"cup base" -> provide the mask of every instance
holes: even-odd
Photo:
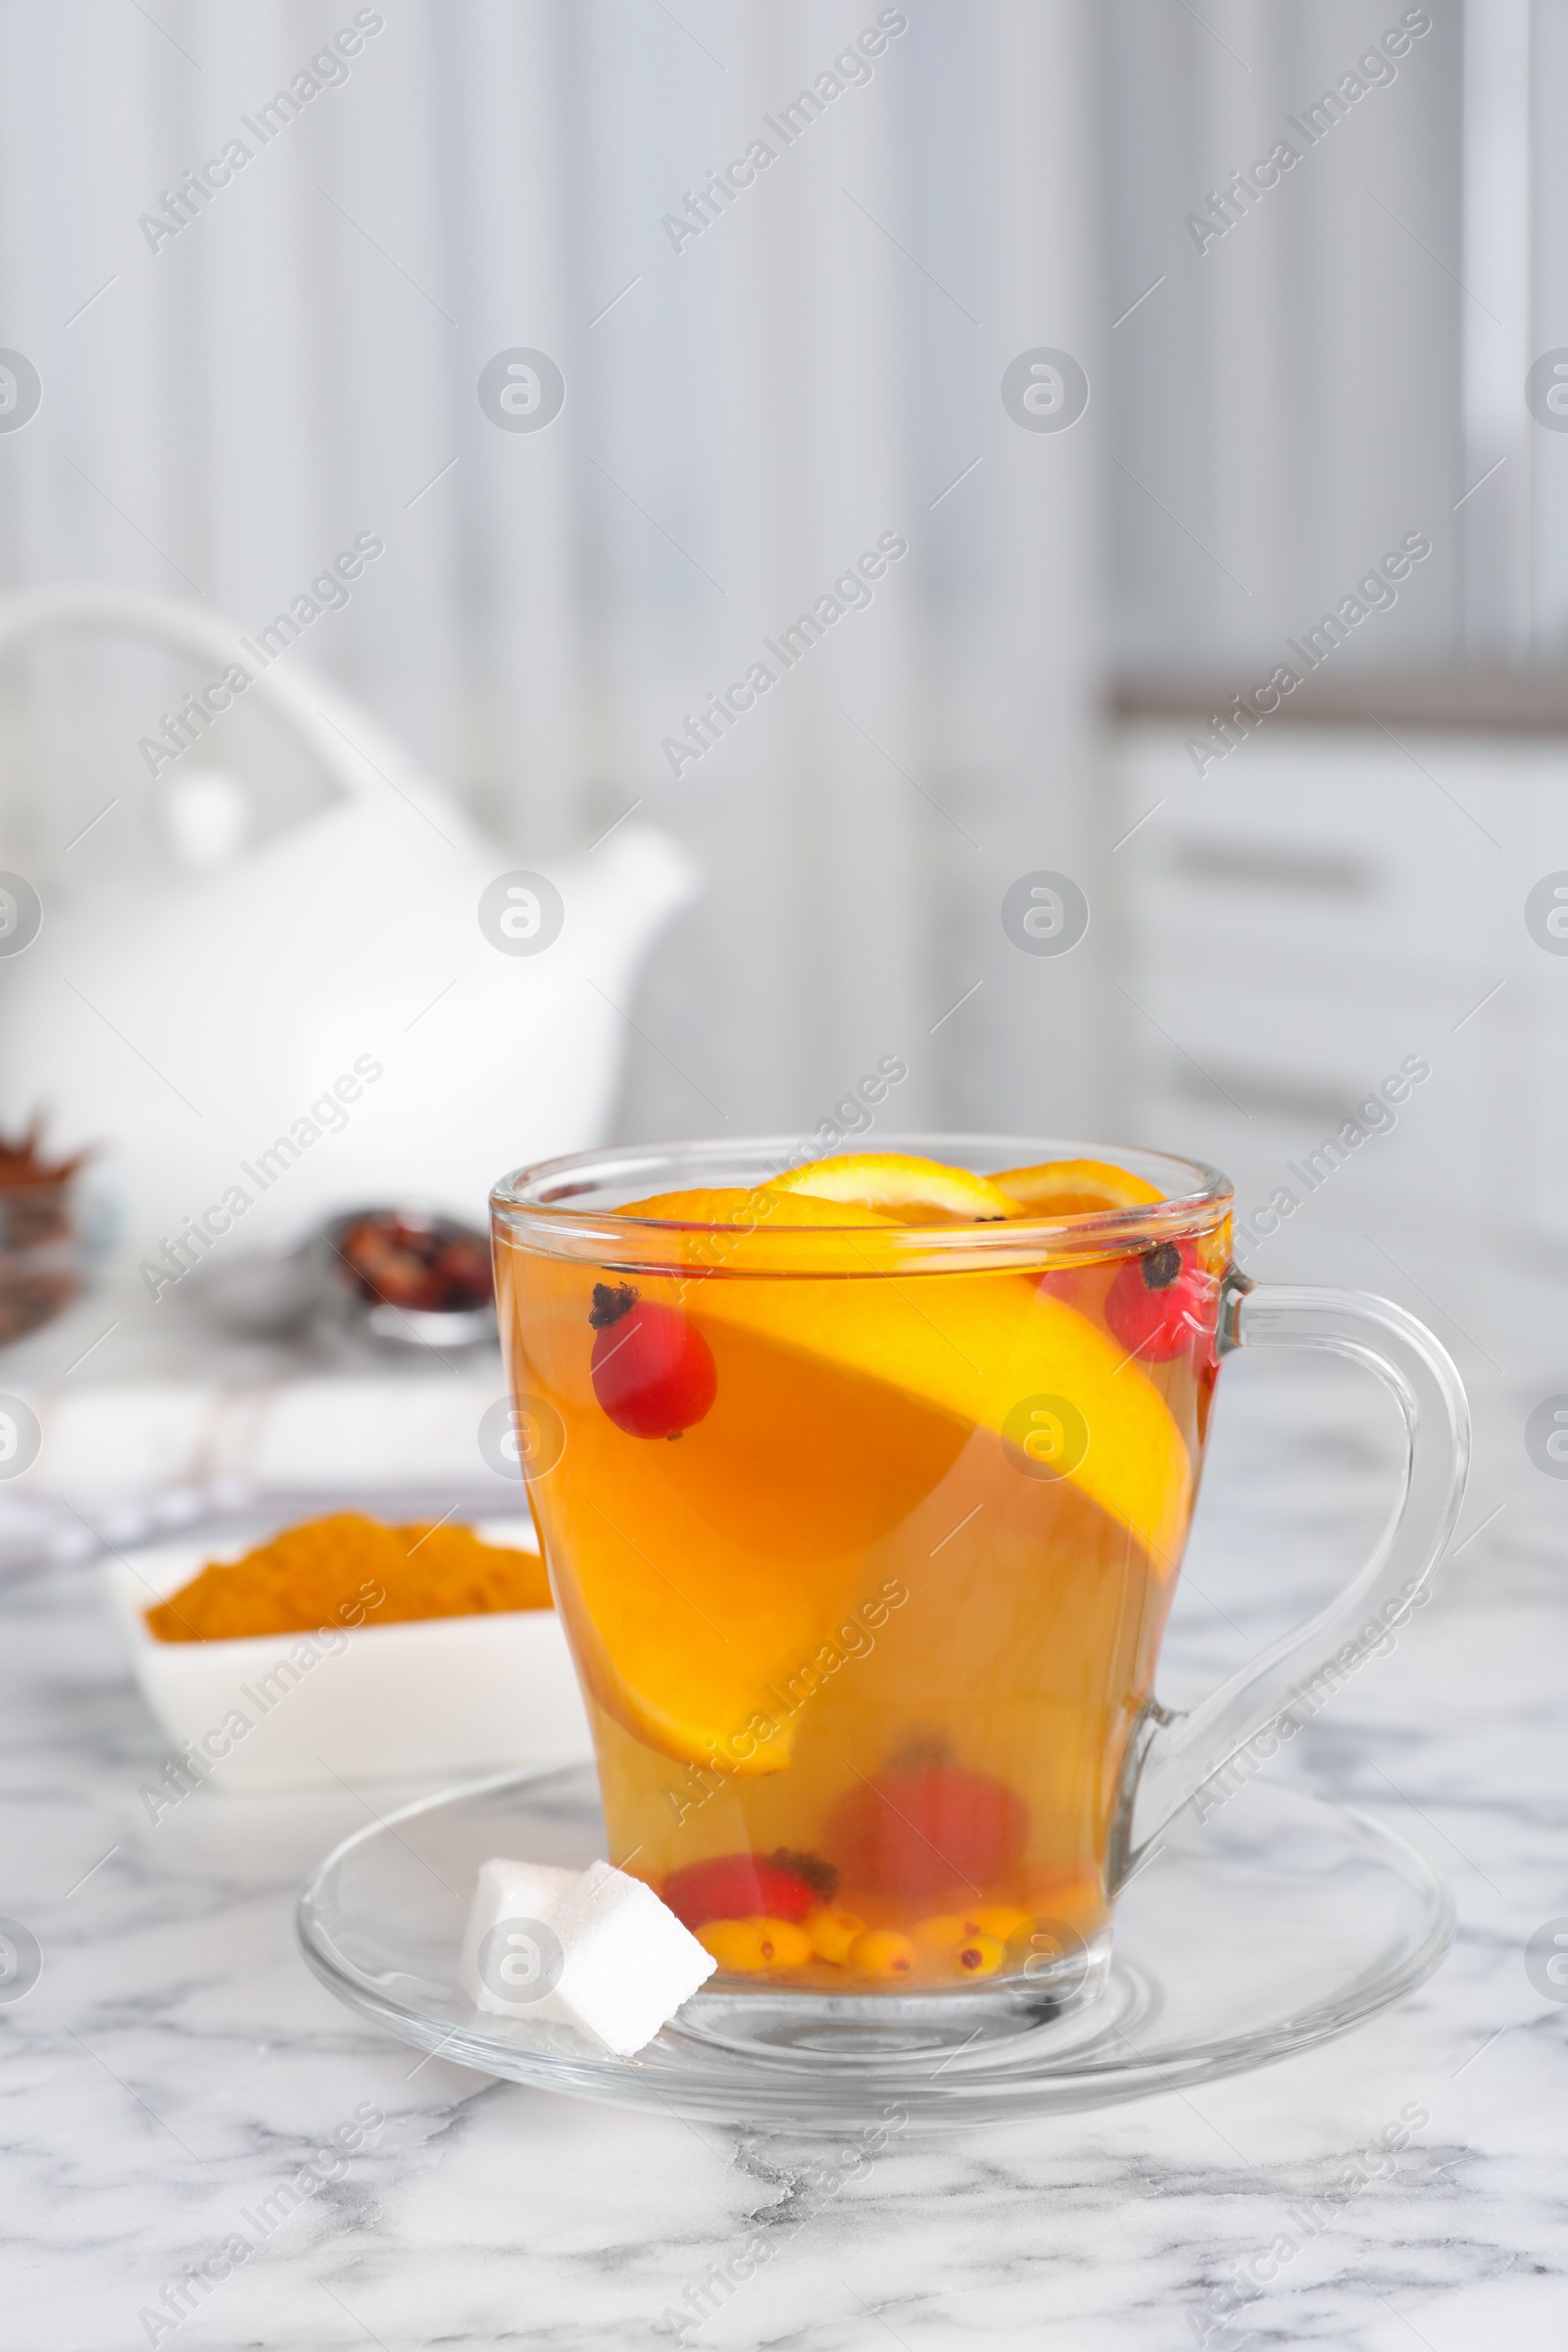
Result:
[[[828,1994],[722,1983],[704,1989],[682,2012],[676,2031],[688,2038],[740,2054],[847,2059],[872,2065],[976,2049],[1038,2033],[1042,2028],[1060,2024],[1102,1998],[1109,1978],[1112,1938],[1105,1928],[1067,1960],[985,1985],[925,1993]]]

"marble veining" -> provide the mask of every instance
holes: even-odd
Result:
[[[1350,1796],[1423,1847],[1454,1886],[1460,1935],[1443,1971],[1403,2005],[1344,2039],[1258,2073],[1105,2112],[942,2135],[793,2136],[580,2104],[480,2078],[383,2038],[338,2007],[293,1947],[292,1900],[309,1867],[390,1792],[237,1800],[202,1793],[152,1823],[136,1795],[163,1749],[128,1681],[89,1565],[58,1564],[5,1584],[0,1755],[6,1860],[0,1910],[38,1937],[43,1974],[24,1998],[0,2004],[6,2340],[29,2352],[123,2352],[126,2347],[923,2347],[1057,2344],[1078,2352],[1322,2344],[1367,2352],[1557,2351],[1568,2331],[1567,2005],[1536,1989],[1522,1956],[1531,1932],[1568,1909],[1563,1540],[1568,1489],[1537,1474],[1517,1442],[1517,1411],[1502,1397],[1484,1403],[1477,1474],[1436,1598],[1270,1768]],[[1163,1687],[1189,1697],[1331,1588],[1379,1526],[1392,1494],[1393,1436],[1348,1375],[1250,1366],[1231,1372]],[[228,2246],[232,2269],[198,2291],[179,2282]],[[1404,2144],[1350,2171],[1388,2126]]]

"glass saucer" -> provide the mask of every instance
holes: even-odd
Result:
[[[1098,1998],[1074,2008],[1045,1996],[999,2034],[978,1987],[956,1990],[941,2024],[856,2049],[822,2048],[769,2028],[781,2002],[735,1985],[704,1989],[633,2059],[590,2050],[564,2029],[479,2013],[456,1986],[459,1948],[479,1864],[496,1854],[583,1867],[606,1849],[594,1768],[583,1766],[497,1778],[414,1805],[340,1844],[312,1875],[299,1899],[298,1932],[307,1962],[340,2000],[416,2047],[496,2076],[583,2097],[784,2129],[871,2122],[895,2110],[911,2125],[960,2126],[1042,2113],[1088,2110],[1249,2069],[1345,2032],[1418,1985],[1441,1962],[1454,1930],[1451,1897],[1431,1865],[1409,1844],[1356,1810],[1288,1786],[1252,1781],[1200,1826],[1190,1814],[1164,1833],[1117,1905],[1113,1955]]]

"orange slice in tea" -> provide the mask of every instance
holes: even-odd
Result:
[[[1025,1450],[1030,1461],[1072,1484],[1140,1543],[1159,1576],[1168,1573],[1181,1549],[1190,1500],[1191,1472],[1185,1442],[1159,1391],[1112,1339],[1064,1301],[1042,1291],[1034,1277],[1003,1271],[832,1281],[703,1282],[690,1298],[698,1321],[713,1335],[734,1327],[790,1354],[854,1375]],[[1038,1399],[1057,1425],[1054,1435],[1018,1412]]]
[[[871,1209],[907,1223],[995,1221],[1016,1214],[1014,1203],[993,1181],[969,1171],[912,1155],[889,1153],[842,1154],[809,1163],[772,1180],[765,1190]]]
[[[720,1226],[748,1236],[761,1224],[838,1227],[891,1223],[894,1217],[853,1193],[815,1196],[808,1187],[794,1187],[787,1175],[752,1187],[703,1188],[665,1194],[627,1203],[613,1212],[619,1216],[699,1227]]]
[[[519,1252],[502,1288],[516,1299],[513,1373],[517,1388],[549,1396],[567,1427],[573,1474],[542,1482],[535,1502],[579,1668],[601,1707],[629,1734],[662,1753],[732,1774],[774,1774],[791,1764],[790,1677],[819,1655],[866,1589],[868,1559],[951,1478],[1013,1489],[1004,1461],[1027,1473],[1018,1490],[1052,1543],[1079,1528],[1091,1549],[1134,1543],[1163,1579],[1179,1555],[1192,1494],[1188,1450],[1168,1407],[1144,1369],[1075,1308],[1042,1291],[1033,1273],[1005,1270],[923,1275],[901,1271],[891,1227],[911,1221],[907,1200],[896,1213],[796,1191],[672,1194],[630,1204],[619,1213],[692,1226],[684,1271],[647,1272],[629,1236],[625,1266],[642,1300],[687,1315],[712,1350],[718,1377],[712,1407],[674,1444],[628,1436],[597,1406],[590,1376],[592,1291],[605,1269]]]
[[[542,1478],[533,1497],[543,1540],[561,1580],[561,1610],[580,1672],[598,1705],[628,1733],[664,1755],[730,1773],[765,1775],[790,1764],[789,1742],[775,1728],[785,1710],[766,1685],[808,1662],[862,1592],[865,1550],[917,1505],[928,1483],[962,1446],[964,1432],[827,1364],[806,1368],[744,1331],[710,1329],[705,1302],[720,1290],[777,1286],[726,1279],[768,1272],[842,1274],[892,1223],[871,1209],[765,1192],[760,1187],[687,1190],[622,1204],[618,1216],[659,1221],[664,1235],[643,1249],[630,1222],[616,1262],[597,1267],[502,1247],[499,1287],[515,1389],[545,1400],[560,1420],[572,1473]],[[674,1444],[630,1436],[603,1410],[592,1377],[596,1295],[613,1274],[645,1304],[683,1316],[718,1350],[718,1389],[710,1410]],[[665,1272],[648,1270],[650,1255],[672,1261]]]
[[[1003,1172],[990,1181],[1008,1200],[1010,1216],[1025,1214],[1054,1218],[1151,1204],[1165,1198],[1158,1188],[1113,1163],[1087,1159],[1065,1159]]]

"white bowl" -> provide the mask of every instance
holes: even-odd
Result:
[[[206,1562],[236,1560],[275,1529],[263,1524],[205,1544],[183,1537],[106,1563],[106,1593],[124,1634],[136,1684],[184,1763],[151,1786],[150,1805],[166,1785],[172,1802],[201,1780],[225,1794],[333,1788],[368,1780],[407,1780],[575,1761],[592,1753],[587,1720],[561,1624],[553,1609],[482,1614],[290,1635],[169,1643],[152,1637],[142,1612],[189,1581]],[[484,1540],[536,1551],[537,1537],[526,1519],[477,1522]]]

